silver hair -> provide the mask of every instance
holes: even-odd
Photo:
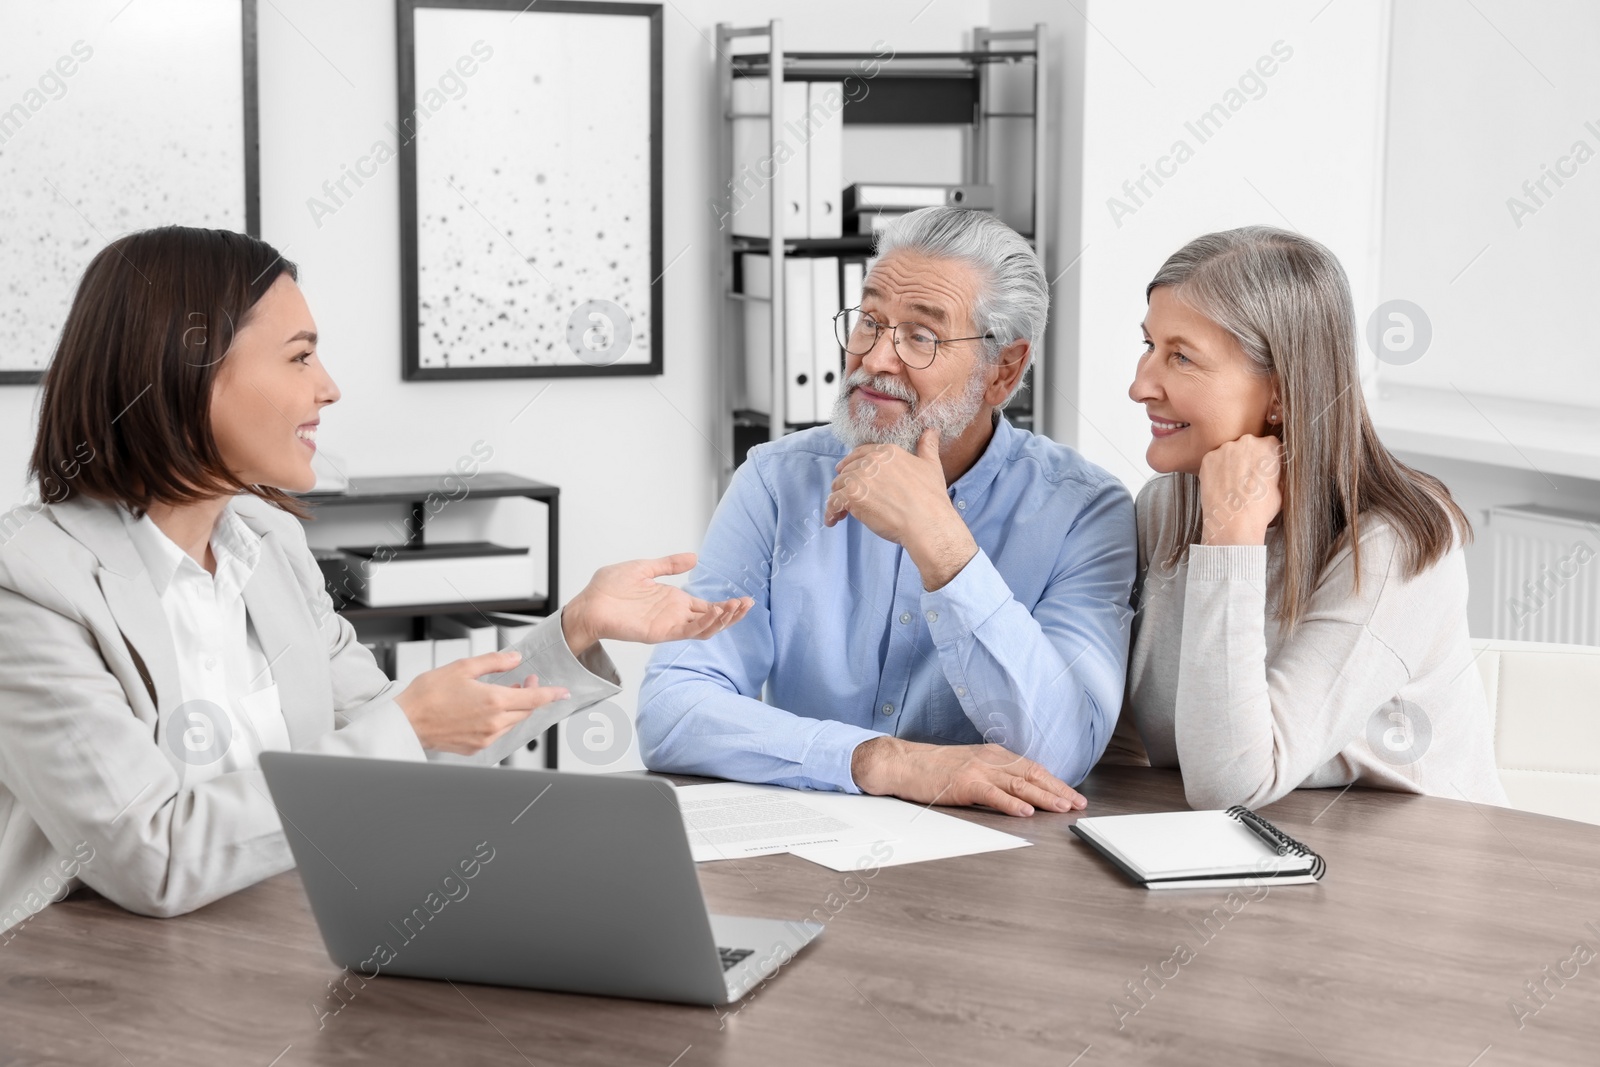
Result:
[[[972,313],[976,333],[987,337],[982,346],[985,360],[996,363],[1004,347],[1018,340],[1029,341],[1029,358],[1039,355],[1049,311],[1049,286],[1037,254],[1024,238],[991,213],[940,206],[915,210],[891,222],[877,237],[875,255],[880,258],[892,252],[909,251],[933,258],[956,259],[974,268],[980,276]],[[1016,392],[1016,386],[999,406],[1003,407]]]
[[[1323,572],[1349,531],[1359,590],[1362,517],[1384,516],[1395,526],[1405,546],[1403,574],[1411,579],[1440,560],[1458,537],[1463,543],[1472,535],[1469,521],[1440,480],[1403,464],[1378,440],[1360,386],[1356,320],[1347,277],[1334,254],[1320,243],[1299,234],[1268,226],[1248,226],[1198,237],[1168,258],[1146,288],[1147,297],[1160,286],[1231,334],[1257,374],[1275,378],[1282,414],[1278,425],[1283,457],[1280,478],[1285,561],[1276,608],[1290,629],[1307,613]],[[1177,480],[1178,529],[1167,547],[1167,563],[1172,565],[1200,540],[1203,528],[1199,479],[1183,473]]]
[[[1318,377],[1305,379],[1331,402],[1346,390],[1350,376],[1358,374],[1352,304],[1348,280],[1336,257],[1323,245],[1300,234],[1268,226],[1256,225],[1207,234],[1195,239],[1168,258],[1146,289],[1146,297],[1159,286],[1170,286],[1183,301],[1230,332],[1258,373],[1294,374],[1307,359],[1280,367],[1277,349],[1286,349],[1288,359],[1307,351],[1323,357],[1307,370]]]

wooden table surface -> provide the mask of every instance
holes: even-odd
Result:
[[[16,1064],[578,1064],[686,1067],[708,1064],[1102,1065],[1111,1063],[1504,1065],[1600,1063],[1600,827],[1461,802],[1356,789],[1297,792],[1262,812],[1329,860],[1323,882],[1230,897],[1227,889],[1153,892],[1133,887],[1066,829],[1076,816],[1043,813],[1027,821],[970,810],[943,809],[1030,838],[1035,847],[880,870],[870,879],[840,874],[787,855],[701,865],[701,880],[713,911],[779,918],[831,913],[826,934],[745,1001],[720,1010],[380,976],[354,992],[337,1015],[326,983],[340,975],[326,955],[295,873],[287,873],[180,919],[141,919],[93,896],[50,906],[0,949],[0,1067]],[[1083,785],[1093,815],[1183,808],[1175,772],[1104,767]]]

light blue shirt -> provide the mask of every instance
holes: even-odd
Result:
[[[1034,760],[1068,783],[1079,783],[1106,748],[1122,702],[1128,651],[1131,588],[1136,568],[1136,530],[1131,496],[1119,481],[1066,447],[1000,420],[983,455],[948,491],[980,550],[949,583],[929,593],[907,552],[850,517],[829,529],[822,524],[826,499],[846,448],[825,425],[753,448],[717,508],[687,589],[708,601],[748,594],[755,602],[746,619],[710,639],[661,644],[651,659],[640,694],[638,725],[643,760],[654,770],[858,793],[851,774],[852,751],[862,742],[885,733],[917,742],[964,744],[996,743]]]

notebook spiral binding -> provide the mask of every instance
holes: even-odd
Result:
[[[1313,862],[1310,873],[1314,879],[1322,879],[1327,865],[1321,856],[1256,813],[1240,805],[1235,805],[1227,809],[1227,814],[1248,827],[1280,855],[1293,855],[1310,858]]]

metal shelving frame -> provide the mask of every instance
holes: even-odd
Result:
[[[870,252],[872,237],[852,235],[821,239],[789,237],[783,233],[784,179],[778,166],[765,191],[770,200],[771,237],[767,238],[734,236],[730,224],[733,207],[733,120],[765,118],[771,138],[768,158],[776,158],[784,122],[782,85],[786,79],[813,80],[842,79],[864,62],[878,63],[878,78],[968,81],[975,84],[975,102],[968,117],[949,120],[970,127],[962,182],[975,184],[989,181],[992,123],[996,118],[1032,121],[1032,208],[1029,240],[1046,265],[1049,222],[1046,192],[1046,24],[1007,32],[975,27],[971,51],[902,53],[886,59],[869,52],[785,52],[782,19],[765,24],[739,27],[725,22],[717,25],[717,175],[723,189],[719,205],[722,219],[719,279],[722,295],[717,320],[719,384],[716,433],[721,465],[717,494],[726,490],[736,464],[735,428],[765,425],[770,440],[794,429],[787,419],[784,373],[774,366],[767,413],[736,410],[744,391],[743,330],[744,303],[760,299],[735,290],[736,256],[749,250],[769,253],[770,293],[782,294],[786,258],[798,252]],[[997,64],[1031,63],[1033,71],[1032,111],[996,111],[993,72]],[[1029,412],[1013,421],[1042,431],[1046,424],[1049,377],[1043,342],[1030,363]],[[767,112],[733,112],[733,80],[745,76],[771,78]],[[786,334],[784,300],[771,300],[770,351],[781,361]],[[766,52],[734,53],[735,44],[750,38],[766,38]],[[931,120],[914,116],[900,121],[916,123]]]

